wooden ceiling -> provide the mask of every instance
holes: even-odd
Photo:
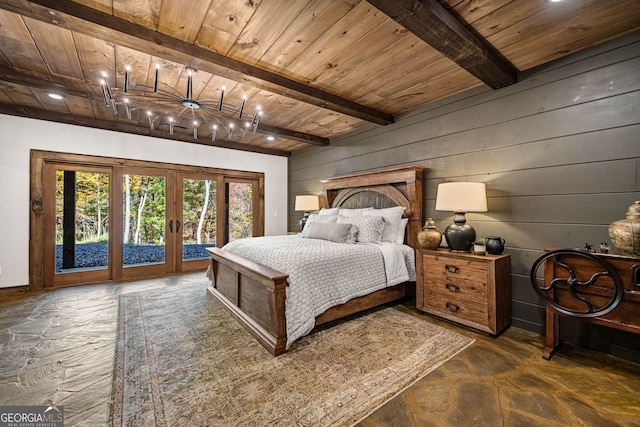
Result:
[[[484,84],[496,89],[513,84],[521,72],[640,28],[640,0],[443,0],[153,0],[1,0],[0,5],[0,113],[9,114],[182,141],[285,156],[311,145],[326,145],[333,138],[373,122],[380,127],[394,122],[394,117],[432,101]],[[153,86],[157,63],[161,81],[186,95],[187,67],[195,68],[192,99],[218,99],[225,85],[225,105],[239,105],[243,96],[247,96],[247,112],[260,105],[264,112],[256,133],[217,133],[214,141],[207,126],[200,125],[195,139],[190,110],[178,117],[173,135],[161,117],[152,130],[145,112],[133,109],[130,120],[121,105],[116,111],[105,105],[101,80],[104,75],[116,95],[124,85],[125,66],[131,66],[130,81]],[[50,92],[62,93],[62,101],[49,98]],[[181,101],[165,108],[177,110]]]

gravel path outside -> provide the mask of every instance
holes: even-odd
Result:
[[[75,268],[92,268],[96,267],[107,266],[108,262],[108,245],[105,241],[104,243],[88,243],[75,245]],[[126,244],[123,248],[124,265],[130,265],[152,263],[164,262],[165,246],[139,245]],[[185,244],[183,247],[183,259],[188,260],[205,258],[209,255],[204,248],[216,246],[211,244]],[[62,245],[56,245],[56,272],[62,272]]]

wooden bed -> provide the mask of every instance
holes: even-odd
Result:
[[[275,357],[286,351],[285,295],[288,275],[256,263],[218,248],[208,248],[211,263],[212,283],[208,290],[239,322],[248,331]],[[405,243],[414,249],[418,248],[417,237],[422,221],[422,166],[411,166],[337,177],[321,180],[325,197],[324,206],[349,208],[406,206],[404,217],[408,218]],[[395,286],[382,289],[365,296],[355,298],[342,305],[333,307],[315,318],[317,326],[415,293],[415,282],[406,282]]]

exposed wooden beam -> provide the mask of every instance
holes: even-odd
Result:
[[[516,83],[517,79],[517,70],[507,61],[499,56],[492,47],[480,40],[435,0],[366,0],[372,5],[410,31],[493,89],[498,89]]]
[[[85,117],[73,116],[66,114],[31,107],[0,103],[0,114],[4,114],[21,117],[31,118],[55,122],[113,131],[184,142],[195,144],[211,146],[278,156],[291,157],[291,152],[246,144],[233,141],[221,140],[212,141],[208,139],[194,139],[188,136],[175,133],[172,135],[168,132],[156,129],[152,130],[132,125]]]
[[[100,89],[80,81],[59,76],[45,75],[36,74],[31,72],[19,72],[6,66],[0,65],[0,81],[4,81],[36,88],[47,91],[57,90],[68,95],[94,99],[94,93]],[[267,135],[271,134],[309,144],[321,146],[325,146],[329,145],[329,139],[315,135],[295,131],[261,123],[256,132]],[[100,94],[97,99],[102,99]]]
[[[123,46],[182,64],[190,64],[196,60],[198,69],[214,74],[260,89],[377,124],[386,125],[394,122],[393,116],[321,90],[236,60],[133,23],[68,0],[3,0],[0,4],[0,8],[73,31],[108,40],[112,40]]]

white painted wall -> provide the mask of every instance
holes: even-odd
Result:
[[[265,235],[285,234],[287,230],[287,208],[288,158],[245,152],[101,130],[4,115],[0,115],[0,288],[28,284],[29,218],[29,172],[30,150],[34,149],[152,161],[261,172],[265,173]]]

